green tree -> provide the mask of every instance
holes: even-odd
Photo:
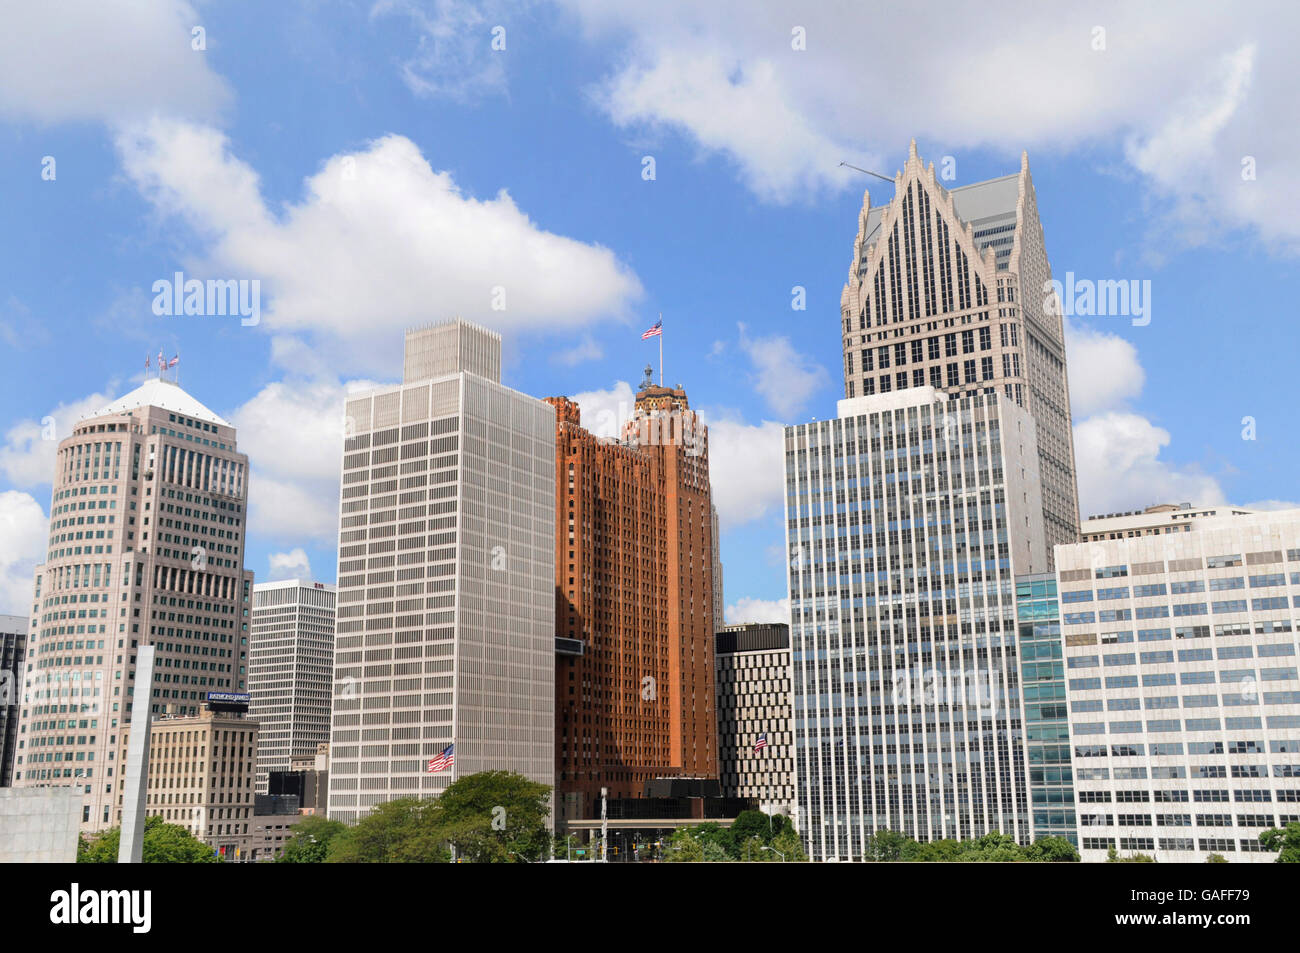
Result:
[[[1260,833],[1260,840],[1266,850],[1280,852],[1275,863],[1300,863],[1300,824],[1294,821],[1287,824],[1284,829],[1274,828]]]
[[[864,849],[864,855],[867,860],[874,861],[895,861],[903,859],[903,852],[909,841],[913,844],[917,843],[900,832],[885,829],[876,832],[866,838]]]
[[[446,837],[436,824],[431,801],[408,798],[380,803],[354,825],[331,839],[326,858],[327,863],[441,863],[451,860]]]
[[[1119,855],[1114,846],[1110,846],[1107,852],[1107,863],[1155,863],[1154,858],[1149,855],[1138,853],[1134,853],[1126,857]]]
[[[277,862],[282,863],[324,863],[327,857],[330,845],[334,838],[347,831],[347,826],[340,821],[328,819],[318,815],[308,815],[291,827],[293,836],[287,841]]]
[[[784,862],[806,862],[808,859],[803,849],[799,838],[792,825],[786,825],[783,830],[774,837],[770,846],[775,851],[779,851],[784,857]],[[769,851],[769,856],[776,860],[781,861],[782,857]]]
[[[1024,860],[1039,862],[1079,862],[1081,858],[1077,849],[1068,839],[1058,836],[1044,836],[1039,838],[1031,845],[1024,849]]]
[[[1216,853],[1209,853],[1206,858],[1205,863],[1229,863],[1223,855]]]
[[[732,862],[734,859],[722,845],[717,840],[705,840],[702,844],[702,855],[700,859],[705,862],[715,863],[720,862]]]
[[[550,845],[550,833],[547,825],[550,788],[514,772],[502,771],[485,771],[463,777],[454,782],[440,796],[434,806],[435,823],[460,856],[472,862],[530,862],[543,859]]]
[[[681,862],[701,862],[704,858],[704,850],[702,841],[694,836],[691,831],[681,828],[673,832],[663,846],[662,858],[664,862],[676,863]]]
[[[142,846],[142,863],[208,863],[221,862],[211,847],[196,838],[183,826],[165,823],[160,815],[151,815],[146,818]],[[117,863],[120,843],[121,827],[112,827],[89,839],[82,835],[78,840],[78,863]]]

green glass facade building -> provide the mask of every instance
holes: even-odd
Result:
[[[1057,582],[1052,573],[1017,576],[1016,593],[1019,653],[1033,832],[1034,839],[1048,835],[1065,837],[1077,847],[1078,841]]]

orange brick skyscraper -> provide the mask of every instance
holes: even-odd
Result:
[[[645,780],[664,776],[718,777],[713,672],[713,536],[706,428],[689,408],[684,390],[651,385],[647,377],[620,441],[598,438],[581,426],[579,406],[565,397],[549,398],[557,413],[556,632],[561,650],[556,663],[556,820],[599,816],[600,789],[607,786],[609,797],[641,797]]]

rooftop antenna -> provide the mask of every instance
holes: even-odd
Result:
[[[894,179],[881,174],[852,165],[846,162],[841,161],[838,167],[846,167],[862,173],[876,177],[892,184],[896,181]]]

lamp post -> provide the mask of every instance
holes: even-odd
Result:
[[[785,863],[786,855],[782,852],[773,847],[764,845],[761,849],[766,851],[770,851],[778,854],[781,858],[781,862]]]

